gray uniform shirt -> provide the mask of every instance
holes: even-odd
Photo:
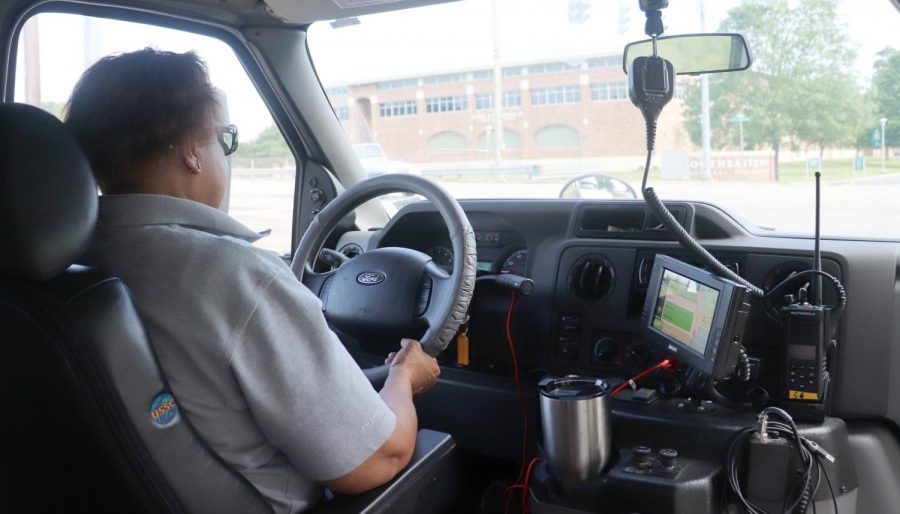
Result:
[[[288,266],[274,253],[251,246],[260,236],[219,210],[192,201],[158,195],[114,195],[101,197],[97,231],[83,261],[120,277],[129,288],[162,369],[183,412],[214,451],[246,477],[271,502],[278,514],[305,511],[322,496],[316,482],[337,478],[356,468],[386,441],[395,427],[396,417],[378,395],[323,318],[320,301],[294,277]]]

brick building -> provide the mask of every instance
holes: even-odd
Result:
[[[502,69],[503,158],[505,162],[539,163],[546,169],[576,160],[586,167],[605,159],[639,156],[645,154],[645,132],[643,118],[627,97],[627,77],[622,70],[621,55],[617,53],[554,61],[542,61],[506,64]],[[424,168],[439,166],[443,163],[487,163],[492,160],[491,135],[493,128],[493,70],[474,68],[433,75],[391,78],[379,81],[329,88],[327,92],[346,131],[354,143],[375,142],[381,145],[390,159],[422,164]],[[657,145],[660,149],[691,146],[682,126],[683,121],[680,89],[659,122]]]

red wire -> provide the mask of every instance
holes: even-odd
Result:
[[[530,489],[530,482],[532,470],[534,466],[540,459],[535,456],[530,462],[527,468],[524,481],[522,485],[522,491],[521,500],[522,510],[524,514],[530,512],[530,505],[527,503],[528,499],[528,494],[527,494]]]
[[[673,362],[671,358],[667,358],[662,361],[639,373],[629,380],[624,382],[612,391],[611,396],[615,396],[620,392],[628,387],[632,383],[661,368],[668,368]]]
[[[514,485],[509,487],[505,490],[504,513],[508,512],[511,493],[514,489],[523,488],[521,482],[526,471],[527,448],[528,438],[528,420],[527,407],[521,385],[517,355],[513,341],[511,331],[511,322],[512,316],[516,302],[516,297],[515,292],[511,292],[511,299],[506,318],[505,326],[507,343],[511,358],[513,367],[515,386],[521,409],[523,420],[523,429],[522,452],[520,470]]]
[[[515,386],[523,418],[523,429],[522,456],[520,470],[515,483],[520,483],[523,477],[525,471],[527,454],[528,430],[528,417],[526,404],[520,381],[519,369],[517,356],[511,333],[511,320],[516,302],[516,294],[511,291],[511,299],[506,318],[506,336],[513,366]]]

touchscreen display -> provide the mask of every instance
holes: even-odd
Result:
[[[701,354],[705,353],[708,342],[719,295],[719,291],[669,270],[665,268],[652,321],[652,327]]]

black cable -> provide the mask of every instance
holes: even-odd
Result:
[[[790,283],[799,278],[814,275],[823,277],[829,279],[838,297],[837,304],[833,306],[832,317],[839,316],[847,302],[847,296],[846,291],[840,281],[835,277],[821,270],[805,270],[790,276],[783,280],[778,284],[774,286],[766,293],[761,297],[764,299],[771,297]]]
[[[695,240],[674,217],[659,198],[652,187],[647,187],[653,149],[655,145],[656,125],[655,121],[647,120],[647,158],[643,174],[641,189],[645,202],[656,217],[677,240],[681,245],[695,254],[708,269],[721,276],[725,277],[746,287],[752,294],[761,298],[769,297],[789,282],[798,277],[812,275],[820,276],[830,279],[839,297],[839,303],[833,309],[832,316],[835,320],[840,314],[846,304],[846,292],[838,279],[818,269],[804,271],[789,277],[773,288],[768,293],[748,281],[722,264]]]
[[[836,497],[829,478],[820,459],[821,456],[832,457],[814,442],[802,436],[790,415],[782,409],[775,407],[768,407],[762,411],[761,416],[766,418],[766,432],[769,436],[789,439],[795,448],[800,459],[801,471],[797,482],[785,498],[782,514],[805,514],[812,503],[814,513],[816,509],[814,498],[824,475],[829,486],[836,514],[838,514]],[[739,503],[751,514],[771,514],[744,496],[740,475],[743,459],[744,447],[758,431],[756,427],[742,429],[731,442],[726,455],[726,469],[729,484]],[[784,421],[771,421],[767,419],[772,414]]]
[[[738,358],[738,369],[736,374],[738,379],[743,382],[749,382],[751,377],[751,371],[749,357],[743,345],[739,345],[738,349],[739,353]]]
[[[648,153],[642,181],[642,192],[645,202],[656,217],[678,241],[681,245],[695,254],[708,269],[719,275],[727,278],[745,287],[756,296],[762,297],[765,293],[762,289],[754,285],[722,264],[695,240],[674,217],[658,197],[652,187],[646,187],[652,155],[652,148],[651,143],[655,136],[655,124],[648,124]],[[653,133],[651,137],[651,128]]]
[[[837,514],[839,511],[835,493],[833,487],[826,469],[820,458],[817,455],[816,458],[817,462],[822,475],[825,477],[830,493],[834,509],[834,513]]]

